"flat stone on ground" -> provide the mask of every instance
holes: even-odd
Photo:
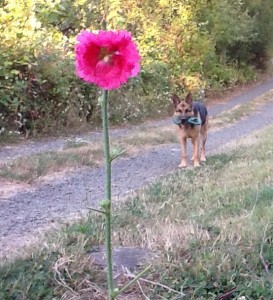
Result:
[[[152,259],[155,255],[151,250],[143,248],[127,247],[117,247],[112,250],[113,269],[118,270],[126,268],[132,271],[143,263],[148,261]],[[95,264],[99,266],[106,267],[106,253],[105,246],[98,246],[91,249],[89,253]]]

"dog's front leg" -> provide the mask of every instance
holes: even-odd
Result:
[[[197,137],[192,138],[193,150],[193,158],[194,166],[196,167],[200,166],[199,153],[199,136],[195,136]]]
[[[187,138],[183,137],[181,139],[181,162],[179,166],[181,168],[183,168],[187,166],[187,152],[186,148],[187,144]]]

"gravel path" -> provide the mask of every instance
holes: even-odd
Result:
[[[26,236],[45,226],[66,218],[71,215],[82,212],[86,206],[96,207],[99,200],[104,198],[104,169],[100,168],[79,170],[43,184],[34,185],[28,192],[20,192],[9,198],[0,199],[0,254],[4,254],[24,241]],[[139,188],[157,178],[158,174],[165,175],[175,170],[179,164],[180,152],[179,144],[172,144],[141,153],[139,156],[117,159],[113,164],[113,196],[122,196],[131,191]],[[245,119],[235,124],[209,134],[207,145],[208,155],[214,153],[222,146],[230,142],[243,137],[270,124],[273,124],[273,99],[261,107],[259,111]],[[62,148],[65,140],[54,140],[50,143],[27,143],[18,149],[9,149],[5,146],[0,152],[0,159],[4,160],[19,155],[24,155],[40,151]],[[238,104],[249,101],[273,88],[273,79],[250,90],[246,93],[224,104],[215,105],[209,109],[209,115],[215,115]],[[170,118],[155,123],[159,126],[172,123]],[[129,129],[112,131],[112,134],[124,135]],[[99,137],[99,133],[94,137]]]
[[[44,152],[52,150],[62,150],[66,144],[68,140],[73,140],[81,142],[84,141],[89,142],[95,139],[101,139],[102,137],[101,132],[95,131],[88,134],[77,136],[73,136],[60,138],[51,140],[47,139],[39,141],[33,141],[29,140],[19,144],[21,145],[14,145],[4,146],[0,148],[0,162],[5,162],[12,159],[33,154],[34,153]],[[209,108],[209,115],[214,116],[239,104],[242,104],[252,100],[257,97],[273,89],[273,78],[272,78],[250,89],[246,92],[240,95],[235,97],[231,100],[227,102],[218,104],[213,106]],[[122,136],[128,134],[131,130],[135,130],[136,126],[132,126],[131,128],[129,127],[118,129],[114,129],[110,131],[111,136],[117,137]],[[148,122],[145,126],[154,128],[170,124],[170,119],[169,118],[154,122]]]

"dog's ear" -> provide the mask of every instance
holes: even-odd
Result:
[[[175,108],[178,106],[181,101],[177,95],[175,94],[173,94],[172,97],[172,101],[174,105]]]
[[[185,102],[189,104],[190,105],[192,105],[193,101],[191,92],[190,94],[189,92],[188,95],[186,97]]]

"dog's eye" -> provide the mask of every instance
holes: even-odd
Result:
[[[185,112],[188,113],[192,112],[192,109],[186,109]]]
[[[181,109],[177,109],[176,112],[178,113],[182,113],[182,110]]]

